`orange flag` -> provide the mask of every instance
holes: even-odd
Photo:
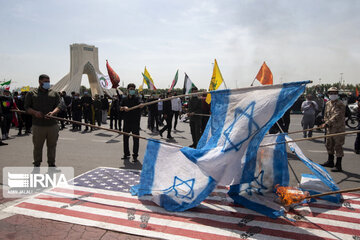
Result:
[[[272,73],[269,68],[266,64],[265,62],[264,62],[259,71],[256,77],[257,80],[263,85],[272,85],[273,83],[273,77]]]
[[[357,86],[355,92],[356,97],[360,96],[359,95],[359,92]]]
[[[115,89],[119,86],[120,79],[118,75],[110,66],[108,63],[107,59],[106,61],[106,65],[108,73],[110,79],[112,84],[112,88],[116,88]]]

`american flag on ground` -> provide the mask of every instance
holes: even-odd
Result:
[[[102,228],[138,235],[163,239],[204,239],[208,240],[235,239],[349,239],[360,240],[360,194],[344,194],[344,203],[340,205],[323,201],[302,205],[288,212],[287,218],[271,219],[241,206],[233,204],[231,200],[227,195],[227,189],[222,187],[216,189],[207,200],[197,207],[185,212],[168,212],[151,201],[149,196],[140,200],[129,193],[129,188],[139,182],[140,171],[108,168],[100,167],[76,177],[73,181],[75,191],[63,188],[56,188],[40,194],[6,209],[5,211],[15,213]],[[62,196],[55,198],[49,198],[49,195]]]

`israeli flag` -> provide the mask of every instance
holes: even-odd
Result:
[[[181,149],[154,141],[149,141],[145,155],[141,177],[140,184],[132,188],[132,193],[140,196],[152,193],[154,202],[170,211],[182,211],[196,206],[210,194],[217,184],[224,185],[234,185],[230,194],[238,195],[243,191],[250,193],[262,194],[276,182],[286,182],[288,178],[286,174],[273,172],[260,172],[264,168],[257,165],[257,154],[260,143],[269,129],[297,99],[304,92],[306,84],[310,81],[274,85],[270,85],[234,90],[222,90],[212,92],[211,116],[205,131],[196,149],[186,147]],[[258,179],[272,178],[268,185]],[[272,169],[275,163],[270,161],[267,167]]]
[[[214,179],[203,172],[201,170],[196,164],[188,160],[180,150],[178,147],[164,144],[154,140],[150,140],[148,143],[144,159],[140,180],[140,184],[131,188],[131,193],[140,197],[146,195],[150,194],[154,197],[152,199],[155,203],[169,211],[184,211],[198,205],[213,191],[216,186]]]
[[[258,147],[265,134],[277,120],[281,118],[288,108],[290,108],[297,99],[304,92],[306,84],[310,81],[304,82],[287,83],[278,85],[269,85],[256,87],[252,87],[238,90],[224,90],[212,92],[211,116],[205,131],[200,140],[197,149],[187,148],[183,148],[182,151],[187,157],[195,163],[206,173],[217,181],[221,185],[231,185],[249,183],[254,180]]]
[[[291,151],[296,154],[299,159],[308,167],[313,174],[303,174],[300,185],[303,190],[309,191],[311,195],[318,194],[325,191],[336,191],[340,189],[331,176],[324,167],[312,161],[306,157],[298,146],[295,142],[289,142],[288,145]],[[341,202],[341,194],[335,194],[337,195],[327,196],[321,197],[322,199],[337,203]],[[288,136],[286,136],[286,141],[292,141],[292,139]]]
[[[260,145],[266,145],[270,143],[279,143],[277,144],[259,148],[257,155],[254,178],[252,182],[233,185],[230,188],[228,195],[233,199],[235,203],[240,204],[248,208],[261,213],[269,217],[274,218],[284,215],[284,208],[275,201],[277,197],[274,193],[274,189],[277,184],[288,187],[289,181],[288,161],[285,141],[285,134],[275,134],[273,135],[266,135]]]

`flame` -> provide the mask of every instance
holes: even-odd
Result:
[[[309,196],[309,192],[305,191],[305,192],[293,187],[289,187],[279,186],[279,184],[275,186],[276,192],[277,196],[278,195],[281,202],[283,204],[286,206],[290,206],[289,205],[302,202],[305,198]]]

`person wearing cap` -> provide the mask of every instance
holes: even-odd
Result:
[[[322,126],[323,128],[327,128],[327,134],[331,134],[340,133],[345,131],[345,106],[341,100],[339,99],[338,90],[335,86],[328,89],[329,101],[326,103],[324,115],[324,123]],[[343,145],[345,141],[345,135],[335,136],[326,138],[326,147],[328,154],[328,161],[320,165],[331,168],[335,166],[336,167],[330,171],[335,172],[342,172],[342,158],[344,155],[343,149]],[[336,165],[334,162],[335,154],[336,156]]]
[[[32,115],[33,133],[33,143],[34,147],[33,154],[34,161],[33,164],[35,168],[40,167],[42,160],[42,151],[45,140],[46,140],[47,147],[48,167],[56,167],[55,165],[56,147],[59,134],[59,127],[55,119],[47,118],[46,115],[53,116],[57,115],[60,110],[60,96],[57,92],[50,89],[50,79],[48,75],[43,74],[39,76],[39,87],[27,93],[25,99],[24,107],[27,113]]]

